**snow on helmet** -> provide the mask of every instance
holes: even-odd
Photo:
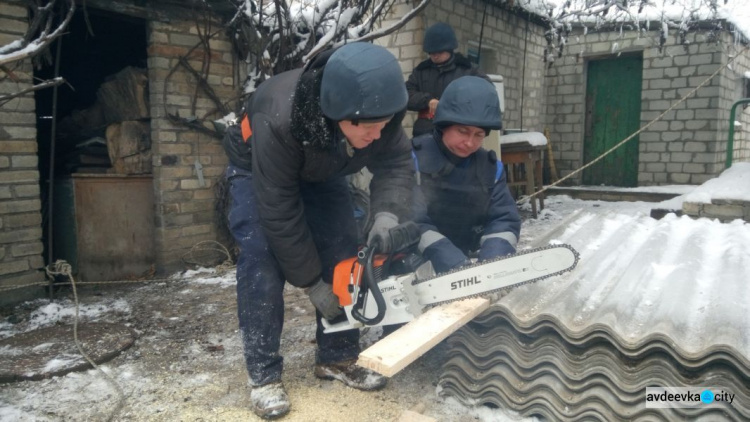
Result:
[[[482,78],[474,76],[464,76],[453,81],[446,87],[439,101],[433,121],[434,125],[444,127],[453,124],[458,124],[483,128],[487,131],[493,129],[502,129],[502,118],[498,95],[493,84]]]
[[[320,104],[324,115],[334,121],[349,120],[386,120],[406,107],[408,97],[401,69],[395,57],[383,47],[367,43],[358,42],[341,46],[331,55],[325,66],[320,88]]]

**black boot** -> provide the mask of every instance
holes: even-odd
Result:
[[[338,380],[350,387],[366,391],[382,389],[387,384],[387,378],[373,371],[357,365],[355,359],[341,362],[329,364],[315,364],[314,374],[317,378],[332,380]]]

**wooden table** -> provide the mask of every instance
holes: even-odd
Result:
[[[501,147],[501,160],[506,167],[507,173],[507,184],[513,193],[515,188],[522,187],[526,195],[530,195],[543,188],[543,182],[542,173],[545,145],[533,146],[527,142],[519,142],[517,143],[503,143]],[[538,216],[536,199],[539,198],[539,212],[544,208],[544,202],[543,193],[535,197],[531,200],[532,212],[534,219]],[[519,167],[522,163],[523,168]]]

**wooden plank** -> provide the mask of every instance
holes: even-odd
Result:
[[[485,298],[471,298],[436,307],[431,309],[406,325],[362,352],[359,357],[358,365],[368,368],[388,377],[393,376],[459,328],[489,307],[490,301]]]

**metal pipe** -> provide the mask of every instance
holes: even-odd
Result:
[[[733,158],[733,143],[735,122],[736,108],[738,105],[743,104],[750,103],[750,98],[745,98],[739,100],[734,103],[731,109],[729,121],[729,133],[727,147],[726,159],[725,168],[731,167]]]

